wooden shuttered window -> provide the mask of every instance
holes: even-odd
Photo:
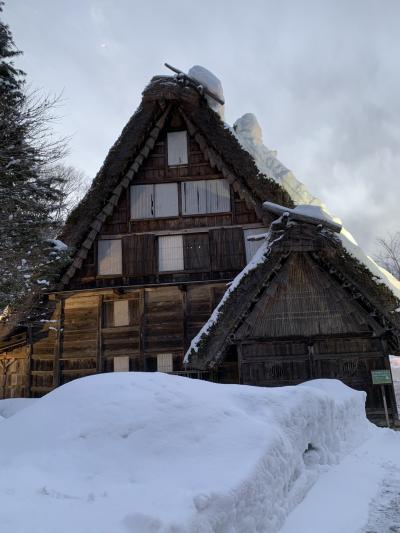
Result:
[[[188,164],[188,148],[187,131],[178,131],[176,132],[169,132],[167,135],[167,141],[168,163],[169,166],[185,165]]]
[[[123,258],[123,273],[125,276],[148,275],[154,274],[156,270],[155,243],[155,236],[151,234],[145,234],[141,235],[132,235],[122,238]]]
[[[210,230],[211,269],[215,271],[224,270],[240,270],[246,265],[243,232],[242,228],[223,228],[223,229]]]
[[[135,185],[131,186],[131,220],[146,219],[168,217],[175,217],[179,215],[178,196],[178,183],[162,183],[160,184],[155,184]]]
[[[107,239],[98,241],[98,275],[122,275],[122,260],[121,239]]]
[[[183,246],[184,264],[185,270],[197,270],[208,271],[210,267],[209,238],[208,233],[201,233],[199,234],[187,234],[183,236]]]
[[[201,180],[182,182],[182,215],[191,215],[211,213],[228,212],[231,210],[230,194],[230,187],[228,181],[224,179],[219,179],[215,180]]]

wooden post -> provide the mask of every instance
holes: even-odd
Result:
[[[61,340],[63,324],[63,319],[64,301],[65,300],[61,299],[57,301],[57,309],[56,313],[57,321],[57,325],[56,340],[54,350],[53,365],[53,388],[59,387],[60,383],[60,367],[61,345]]]
[[[96,373],[101,373],[103,370],[102,366],[103,362],[102,351],[102,332],[103,310],[103,296],[99,295],[98,299],[97,320],[97,324],[96,347]]]
[[[26,375],[27,383],[27,393],[28,397],[31,397],[32,377],[32,361],[33,347],[33,343],[32,326],[30,323],[27,327],[28,346],[27,349],[27,377]]]
[[[382,395],[384,407],[387,426],[388,427],[390,427],[389,417],[387,405],[386,395],[385,391],[385,387],[382,383],[381,388]]]

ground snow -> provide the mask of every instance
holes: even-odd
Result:
[[[61,387],[0,424],[0,531],[44,533],[111,533],[273,533],[281,527],[288,514],[303,498],[326,465],[333,465],[376,431],[364,416],[365,393],[356,392],[337,381],[320,380],[297,386],[271,389],[237,385],[221,385],[157,373],[110,373],[77,380]]]

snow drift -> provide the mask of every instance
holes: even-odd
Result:
[[[0,531],[26,532],[28,523],[31,532],[138,533],[244,533],[277,531],[292,508],[301,501],[315,480],[322,465],[336,463],[373,430],[364,414],[365,394],[350,389],[338,381],[320,380],[297,386],[270,389],[238,385],[221,385],[157,373],[110,373],[77,380],[59,388],[20,412],[0,422],[0,490],[1,496]]]

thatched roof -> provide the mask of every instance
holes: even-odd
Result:
[[[222,362],[234,335],[258,300],[270,287],[288,257],[297,252],[307,253],[318,266],[335,278],[336,282],[350,294],[352,299],[370,315],[382,332],[393,332],[395,336],[400,337],[400,313],[396,312],[399,307],[399,301],[388,287],[376,281],[369,270],[346,250],[337,236],[327,222],[311,220],[300,220],[289,213],[272,223],[271,229],[264,242],[249,265],[234,279],[208,321],[193,340],[184,360],[190,367],[200,369],[210,368]]]

